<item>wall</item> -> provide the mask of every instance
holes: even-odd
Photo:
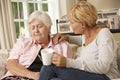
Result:
[[[66,15],[67,11],[67,2],[66,1],[68,0],[59,0],[59,18],[60,18],[64,15]]]
[[[118,8],[120,8],[120,0],[86,0],[95,6],[98,10],[105,9]]]
[[[60,18],[68,13],[68,12],[72,6],[75,2],[75,0],[59,0],[59,4],[60,4],[59,8]]]
[[[76,0],[67,0],[67,14],[73,5],[74,5],[75,1]]]
[[[0,41],[0,50],[1,48],[1,39]]]

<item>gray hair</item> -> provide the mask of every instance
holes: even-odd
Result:
[[[44,25],[48,27],[51,27],[52,26],[52,22],[50,17],[47,13],[39,11],[35,11],[31,14],[30,15],[28,21],[29,25],[33,20],[41,20],[39,21],[43,22]]]

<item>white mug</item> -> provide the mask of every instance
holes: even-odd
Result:
[[[43,65],[51,65],[52,61],[52,57],[54,52],[54,50],[50,48],[44,48],[46,49],[42,49],[41,52],[42,59],[43,63]]]

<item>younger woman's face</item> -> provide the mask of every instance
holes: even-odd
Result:
[[[73,21],[71,19],[70,24],[71,28],[72,27],[74,33],[77,34],[83,34],[83,32],[84,32],[82,27],[83,27],[82,23]]]

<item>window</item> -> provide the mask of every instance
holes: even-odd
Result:
[[[47,12],[51,17],[53,21],[54,20],[53,13],[54,11],[53,10],[54,6],[52,1],[54,0],[11,0],[12,6],[12,10],[14,18],[14,21],[16,29],[17,38],[22,37],[24,36],[29,37],[29,33],[28,29],[27,25],[28,27],[27,21],[29,14],[31,14],[33,11],[38,10]]]

